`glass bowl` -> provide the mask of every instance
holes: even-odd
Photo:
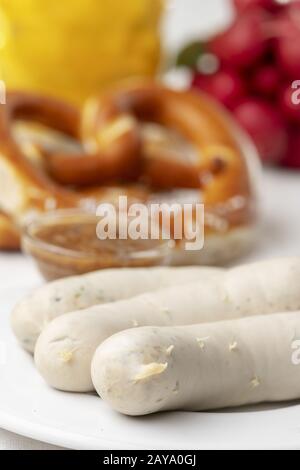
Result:
[[[157,240],[145,239],[136,240],[128,239],[124,240],[116,239],[101,240],[97,236],[97,226],[100,220],[95,214],[79,210],[62,210],[41,215],[29,223],[23,228],[22,239],[22,249],[33,258],[44,278],[49,281],[74,275],[78,275],[102,269],[117,268],[126,268],[149,267],[169,264],[174,245],[173,241],[163,239],[163,237]]]

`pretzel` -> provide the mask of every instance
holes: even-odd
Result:
[[[13,92],[8,95],[8,103],[2,111],[2,124],[5,123],[4,138],[11,141],[12,137],[10,130],[14,121],[18,119],[27,119],[44,124],[78,140],[82,145],[82,153],[77,152],[73,155],[69,153],[50,153],[45,150],[34,148],[35,152],[39,151],[44,158],[44,167],[55,182],[65,185],[81,185],[104,184],[117,181],[128,181],[136,179],[140,168],[141,144],[141,132],[136,119],[128,114],[117,115],[113,109],[106,110],[101,117],[101,126],[97,125],[97,130],[93,139],[89,136],[81,138],[79,112],[70,106],[57,100],[37,95]],[[198,178],[193,168],[183,162],[173,162],[169,160],[169,166],[168,187],[187,186],[199,186]],[[160,183],[161,176],[157,171],[157,179],[154,173],[151,179],[154,186],[166,186]],[[90,110],[91,104],[85,109]],[[149,167],[151,173],[153,168]]]
[[[191,161],[187,163],[186,154],[180,155],[180,159],[174,159],[175,149],[166,148],[156,143],[144,132],[140,173],[140,181],[155,189],[168,189],[180,188],[203,189],[204,203],[216,205],[237,194],[247,197],[251,194],[248,178],[248,173],[240,143],[233,134],[232,124],[220,108],[206,97],[190,92],[173,91],[162,86],[151,82],[142,83],[116,89],[101,98],[90,100],[84,109],[82,123],[82,139],[86,147],[92,148],[95,154],[101,150],[101,138],[107,122],[112,119],[122,127],[121,123],[138,122],[144,129],[147,122],[159,124],[163,128],[175,131],[194,147],[194,152]],[[50,161],[51,174],[55,179],[68,184],[84,184],[89,182],[93,174],[96,179],[95,170],[97,159],[95,155],[76,157],[55,155]]]
[[[207,97],[189,92],[177,92],[151,82],[143,82],[136,84],[123,86],[89,102],[84,109],[83,115],[75,108],[55,99],[26,93],[12,92],[8,94],[7,105],[0,107],[0,208],[19,225],[37,212],[59,208],[79,207],[103,201],[107,202],[116,201],[119,194],[129,195],[135,201],[150,202],[157,191],[177,189],[182,188],[194,190],[197,200],[204,202],[210,215],[206,221],[207,233],[218,233],[219,218],[226,221],[226,230],[247,226],[253,219],[253,190],[242,144],[235,135],[235,129],[227,115]],[[12,129],[13,121],[21,120],[40,123],[64,134],[77,142],[79,151],[74,153],[37,147],[33,147],[33,155],[16,141]],[[169,136],[174,134],[193,149],[186,153],[184,146],[178,150]],[[66,184],[87,187],[83,191],[66,186]],[[186,158],[187,154],[191,153],[191,158]]]
[[[55,180],[63,184],[81,185],[105,183],[117,177],[118,181],[130,178],[137,179],[155,188],[164,189],[171,189],[175,187],[192,188],[198,188],[200,183],[197,169],[183,160],[175,160],[171,150],[155,144],[151,138],[143,136],[142,128],[140,121],[143,117],[142,113],[137,112],[147,98],[147,90],[141,93],[136,90],[126,94],[125,90],[118,94],[114,92],[99,99],[93,99],[89,101],[84,110],[82,124],[82,140],[86,152],[82,155],[50,155],[48,159],[48,171]],[[140,147],[139,152],[140,162],[136,157],[135,161],[130,162],[129,155],[133,155],[134,151],[128,135],[129,130],[137,129],[137,125],[140,132]],[[128,157],[122,160],[128,172],[115,171],[117,157],[118,137],[122,138],[122,143],[119,141]],[[154,98],[151,108],[156,106],[155,96],[157,91],[154,85],[150,99]],[[147,102],[143,113],[147,116]],[[102,158],[105,151],[107,158]],[[107,151],[110,146],[111,152]],[[121,168],[121,164],[117,169]]]

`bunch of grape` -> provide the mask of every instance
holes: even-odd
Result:
[[[255,143],[264,163],[276,163],[293,168],[300,168],[300,0],[232,0],[237,13],[235,20],[228,29],[205,42],[196,42],[186,47],[179,55],[178,65],[189,66],[193,71],[192,87],[207,92],[226,106],[250,135]]]

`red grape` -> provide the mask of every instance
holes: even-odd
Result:
[[[196,74],[193,79],[192,86],[205,92],[211,95],[230,109],[245,95],[245,91],[243,82],[239,75],[234,70],[221,70],[212,75],[206,75]]]
[[[288,149],[284,157],[281,161],[281,165],[287,167],[300,169],[300,131],[296,129],[293,129],[290,133],[289,140]]]
[[[280,100],[280,104],[283,114],[287,119],[293,123],[300,125],[300,80],[298,88],[292,88],[292,85],[290,84],[283,89],[281,93]]]
[[[255,7],[260,7],[272,12],[277,12],[280,8],[284,7],[278,1],[274,0],[233,0],[234,5],[238,12],[242,12],[246,10],[247,9]]]
[[[271,163],[279,161],[283,156],[287,148],[287,141],[288,137],[284,122],[280,114],[276,109],[267,103],[261,100],[251,99],[246,99],[235,108],[234,113],[235,117],[245,130],[249,133],[257,147],[259,153],[263,161],[267,163]]]
[[[238,17],[228,30],[216,36],[210,41],[209,46],[210,52],[216,55],[223,63],[233,67],[243,68],[251,66],[261,58],[266,50],[267,42],[264,31],[264,24],[265,12],[260,9],[256,9],[246,13]]]
[[[273,96],[277,93],[280,86],[281,78],[280,73],[277,68],[273,65],[265,65],[258,69],[255,73],[252,79],[252,83],[251,83],[253,91],[261,95],[266,97]]]

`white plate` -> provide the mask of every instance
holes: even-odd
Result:
[[[141,418],[129,418],[113,413],[96,395],[71,394],[55,391],[47,387],[34,368],[32,358],[17,345],[10,331],[9,324],[9,313],[16,300],[27,292],[24,288],[0,289],[1,316],[0,321],[0,427],[13,432],[41,441],[67,448],[78,449],[112,450],[121,449],[200,449],[277,448],[300,448],[300,405],[294,403],[281,405],[222,412],[200,413],[173,412]]]

